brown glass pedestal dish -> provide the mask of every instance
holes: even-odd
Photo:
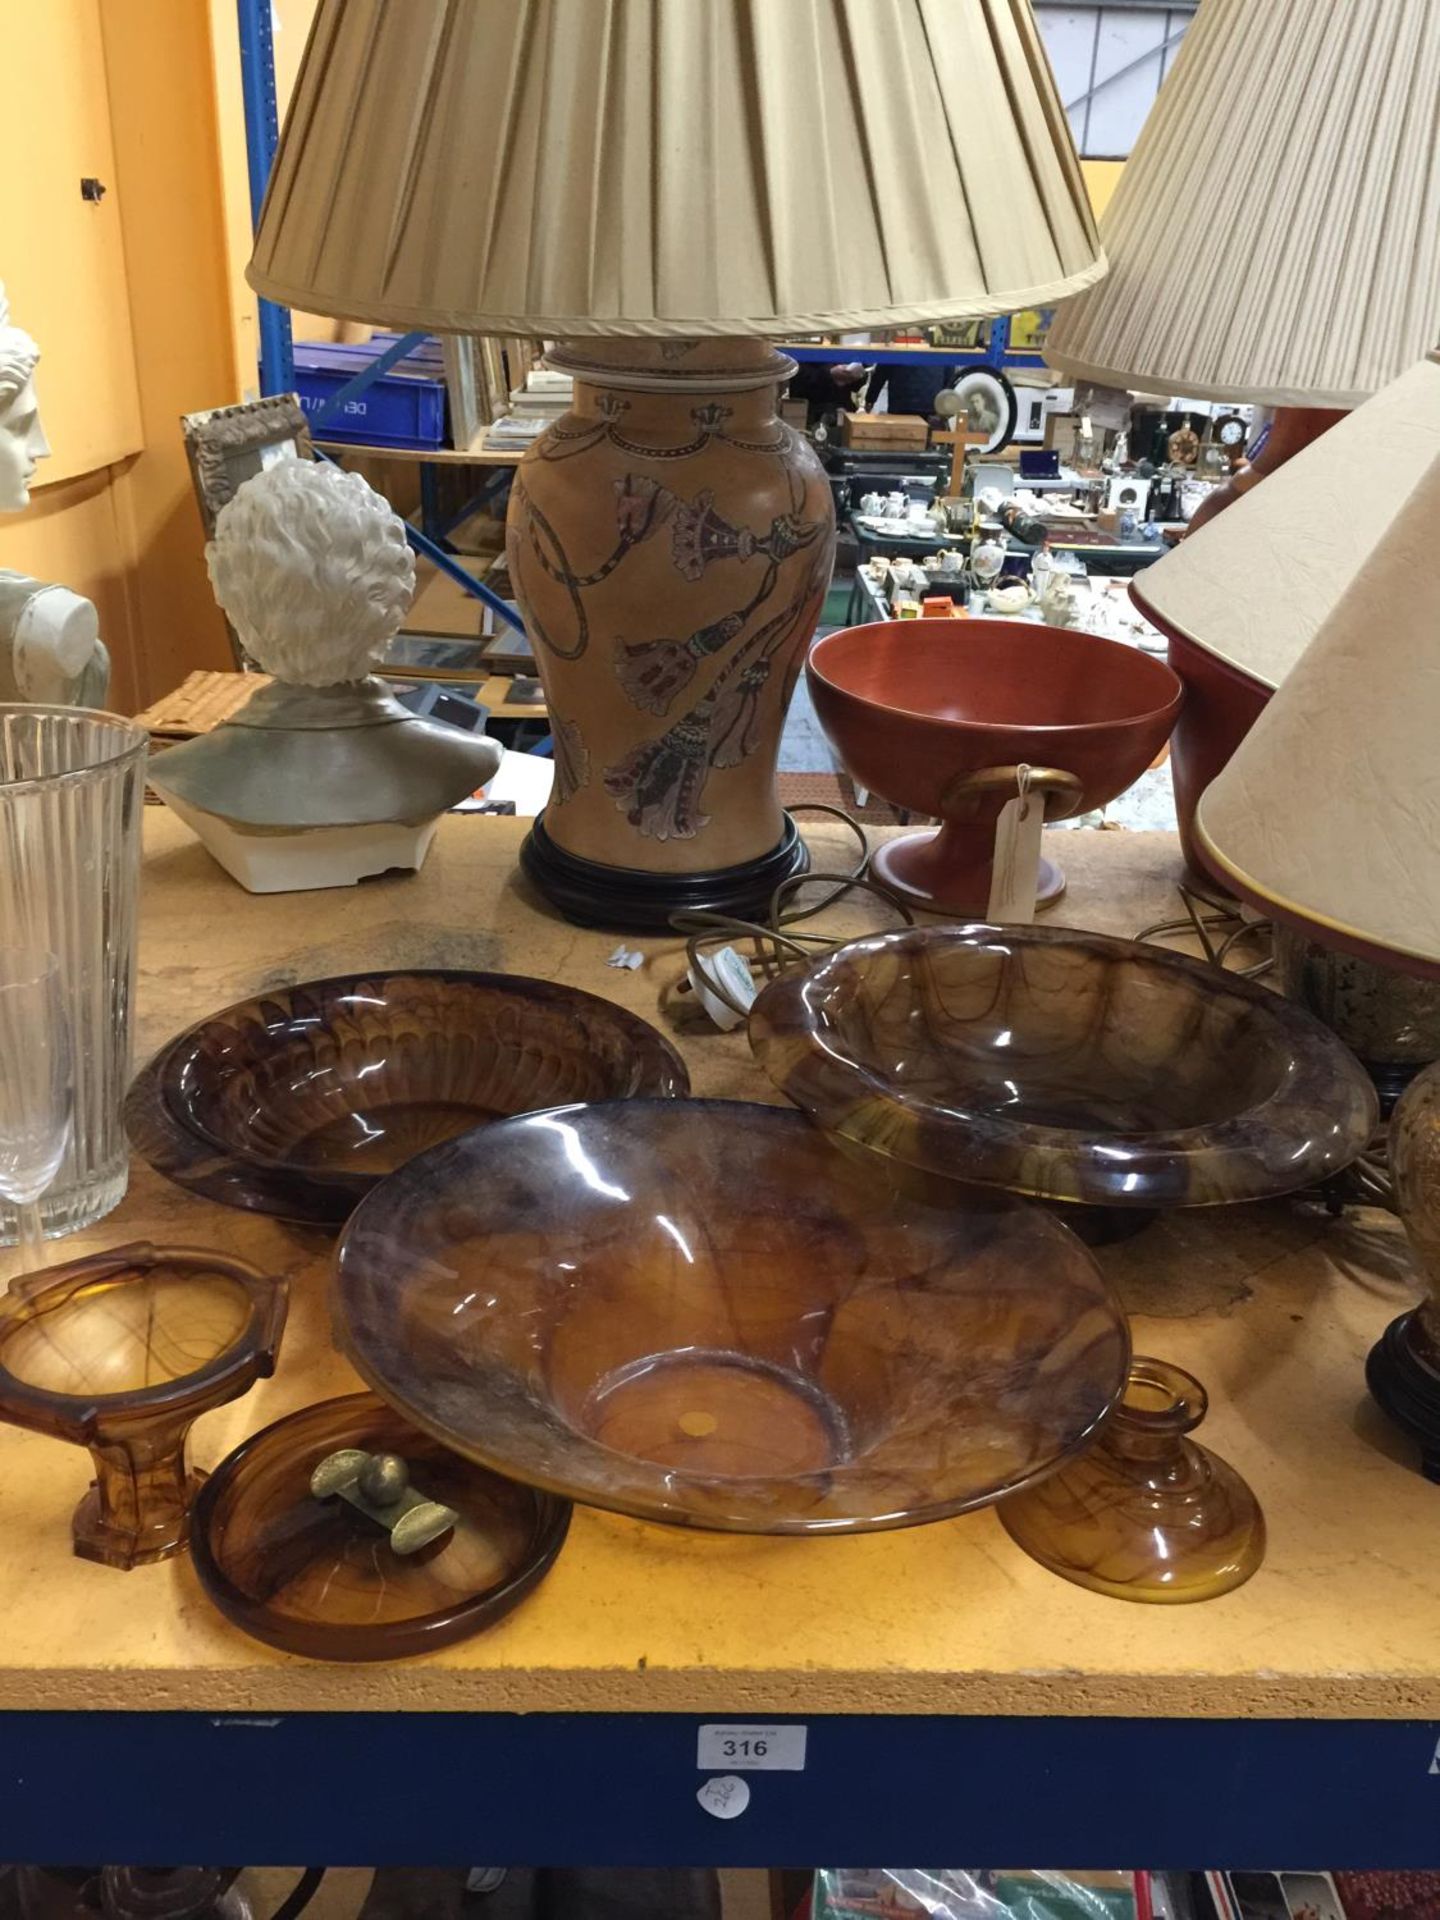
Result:
[[[943,1211],[895,1193],[882,1168],[855,1168],[797,1113],[738,1102],[634,1101],[570,1107],[511,1119],[421,1156],[375,1191],[351,1219],[337,1252],[336,1329],[344,1350],[383,1398],[445,1445],[500,1472],[584,1503],[660,1521],[759,1534],[850,1531],[915,1525],[979,1506],[1047,1471],[1084,1443],[1120,1393],[1129,1352],[1125,1321],[1087,1250],[1038,1210],[993,1197]]]
[[[769,1077],[824,1129],[858,1149],[946,1180],[1002,1188],[1049,1200],[1118,1208],[1200,1206],[1266,1198],[1298,1189],[1344,1167],[1365,1148],[1379,1113],[1375,1093],[1358,1062],[1319,1022],[1261,986],[1152,946],[1058,928],[967,926],[910,929],[853,942],[766,987],[750,1013],[750,1043]]]
[[[973,917],[988,911],[997,817],[1016,792],[1019,765],[1032,768],[1032,791],[1053,819],[1107,804],[1137,780],[1163,748],[1179,708],[1182,688],[1168,667],[1137,649],[1089,634],[1034,624],[972,619],[881,622],[824,635],[812,648],[805,668],[819,722],[848,772],[861,785],[897,805],[940,818],[942,827],[885,841],[872,860],[872,877],[905,902]],[[1038,899],[1053,900],[1064,890],[1064,876],[1053,860],[1044,860]]]
[[[287,1309],[286,1282],[208,1250],[135,1244],[21,1278],[0,1301],[0,1419],[88,1448],[98,1477],[73,1518],[76,1554],[123,1569],[169,1558],[187,1545],[191,1501],[203,1477],[185,1464],[185,1437],[197,1416],[243,1395],[257,1379],[272,1374]]]
[[[570,1504],[474,1465],[421,1433],[367,1393],[311,1405],[254,1435],[225,1459],[208,1480],[196,1506],[192,1550],[197,1575],[211,1600],[235,1625],[270,1645],[314,1658],[360,1661],[396,1658],[431,1651],[472,1635],[507,1615],[545,1577],[564,1543],[570,1520]],[[385,1530],[342,1499],[317,1497],[310,1478],[323,1459],[344,1448],[400,1456],[415,1490],[455,1511],[455,1525],[417,1553],[396,1552]]]
[[[157,1170],[207,1198],[309,1224],[338,1226],[379,1180],[426,1147],[504,1115],[571,1099],[680,1095],[689,1090],[686,1066],[664,1037],[640,1018],[593,994],[517,975],[412,970],[351,976],[277,989],[211,1015],[163,1048],[136,1079],[126,1103],[126,1122],[133,1144]]]
[[[1212,1599],[1239,1586],[1259,1568],[1265,1551],[1264,1519],[1251,1489],[1230,1465],[1188,1437],[1207,1412],[1207,1397],[1200,1383],[1182,1370],[1157,1359],[1134,1358],[1124,1396],[1092,1447],[1051,1477],[1000,1504],[999,1519],[1022,1550],[1061,1577],[1114,1598],[1172,1604]]]

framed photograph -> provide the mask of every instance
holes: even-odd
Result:
[[[311,458],[310,437],[298,396],[292,392],[181,416],[182,431],[206,538],[213,536],[216,517],[244,481],[282,458]]]

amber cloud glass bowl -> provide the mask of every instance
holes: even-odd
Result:
[[[755,1533],[862,1530],[919,1524],[979,1506],[1049,1470],[1083,1445],[1121,1393],[1129,1354],[1125,1321],[1090,1255],[1072,1234],[1035,1209],[997,1197],[942,1211],[894,1193],[881,1168],[854,1167],[797,1113],[742,1102],[638,1101],[564,1107],[505,1121],[420,1157],[376,1190],[351,1219],[337,1253],[337,1330],[343,1348],[376,1392],[416,1425],[474,1462],[577,1501],[660,1521]]]
[[[1349,1164],[1363,1150],[1377,1121],[1376,1094],[1357,1060],[1320,1022],[1261,986],[1152,946],[1060,928],[969,926],[918,928],[856,941],[767,986],[750,1013],[750,1044],[772,1080],[822,1127],[851,1145],[931,1174],[1056,1200],[1120,1207],[1197,1206],[1265,1198],[1301,1188]]]
[[[595,995],[523,976],[461,972],[415,971],[324,980],[263,994],[208,1017],[163,1048],[136,1080],[127,1102],[126,1121],[134,1145],[156,1169],[210,1199],[307,1223],[338,1226],[379,1180],[425,1149],[497,1118],[570,1100],[677,1096],[689,1091],[686,1069],[675,1049],[648,1023]]]

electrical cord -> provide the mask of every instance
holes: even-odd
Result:
[[[1163,944],[1180,935],[1197,939],[1206,960],[1215,967],[1248,978],[1260,977],[1274,967],[1274,951],[1266,951],[1250,964],[1231,966],[1227,964],[1236,947],[1248,937],[1263,943],[1270,940],[1273,930],[1270,920],[1246,920],[1236,904],[1210,895],[1184,881],[1176,884],[1186,917],[1157,922],[1135,935],[1137,942]]]
[[[742,955],[753,977],[758,974],[767,983],[797,965],[802,965],[857,936],[785,931],[853,890],[871,893],[900,915],[906,925],[914,925],[914,915],[875,883],[861,876],[815,872],[793,877],[777,889],[770,908],[770,925],[716,913],[692,912],[672,915],[671,925],[686,937],[686,956],[692,977],[741,1020],[748,1015],[750,1005],[741,1003],[729,989],[711,958],[718,950],[748,940],[753,948],[748,956]],[[811,880],[836,886],[820,905],[783,913],[784,895]],[[691,990],[689,980],[679,983],[679,992]]]
[[[303,1869],[294,1887],[272,1916],[270,1920],[295,1920],[308,1907],[325,1876],[327,1869],[323,1867],[311,1866]]]

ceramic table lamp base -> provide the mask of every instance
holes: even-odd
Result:
[[[805,859],[803,844],[777,802],[774,777],[782,719],[832,573],[834,520],[828,481],[808,442],[776,418],[776,389],[794,365],[761,340],[568,341],[549,358],[576,377],[574,407],[540,437],[520,465],[509,508],[507,557],[553,716],[556,772],[552,800],[525,847],[524,866],[533,883],[573,920],[617,926],[665,926],[672,911],[700,907],[752,914]]]
[[[1422,1469],[1428,1478],[1440,1484],[1440,1062],[1435,1062],[1414,1079],[1397,1104],[1390,1126],[1389,1153],[1398,1204],[1413,1254],[1431,1291],[1425,1302],[1393,1322],[1371,1352],[1367,1364],[1367,1381],[1372,1395],[1392,1420],[1421,1444]]]

